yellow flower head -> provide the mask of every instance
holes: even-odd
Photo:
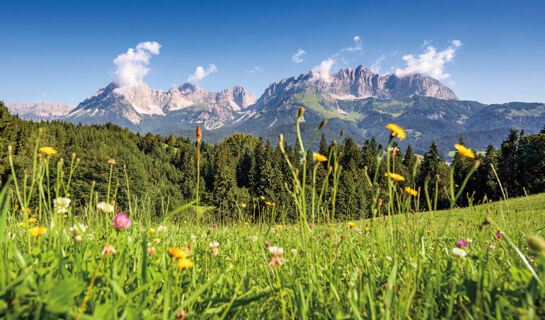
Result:
[[[21,222],[18,224],[22,227],[26,227],[27,225],[27,223],[25,222]]]
[[[280,231],[283,227],[282,225],[277,225],[276,228],[276,230]]]
[[[50,156],[56,154],[57,152],[54,148],[47,146],[45,147],[43,147],[39,148],[39,151],[43,153],[47,156]]]
[[[34,227],[30,229],[29,228],[29,233],[33,236],[37,237],[46,233],[47,232],[47,228],[41,227]]]
[[[429,235],[430,234],[431,234],[432,231],[428,229],[424,231]]]
[[[356,225],[356,223],[351,221],[346,224],[350,227],[355,227]]]
[[[158,238],[154,238],[153,241],[155,244],[159,244],[161,240]]]
[[[191,268],[194,264],[190,259],[184,258],[178,260],[178,267],[181,269],[187,269]]]
[[[406,138],[406,135],[403,129],[400,127],[394,124],[391,123],[386,126],[387,130],[388,129],[392,132],[391,134],[393,137],[398,136],[399,139],[402,140]]]
[[[385,176],[389,177],[394,180],[399,182],[400,181],[405,181],[405,178],[402,176],[398,174],[394,173],[385,173]]]
[[[369,232],[370,231],[370,227],[367,226],[363,229],[367,232]]]
[[[325,156],[321,154],[314,152],[313,155],[314,159],[318,162],[323,162],[328,161],[328,158]]]
[[[261,196],[260,197],[261,200],[265,200],[265,198],[263,195]]]
[[[169,248],[169,252],[171,256],[180,259],[184,259],[188,257],[189,255],[189,251],[185,248]]]
[[[155,228],[149,228],[149,233],[155,233],[156,232]]]
[[[241,203],[241,207],[244,208],[246,208],[247,207],[246,203]]]
[[[409,194],[413,196],[417,196],[418,193],[419,192],[409,187],[405,187],[405,191]]]
[[[270,206],[272,205],[272,203],[268,201],[264,203],[267,205]]]
[[[475,156],[472,150],[464,146],[459,144],[455,144],[455,147],[459,154],[462,156],[470,158],[475,158]]]
[[[30,218],[26,221],[29,223],[34,224],[32,223],[37,223],[37,219],[33,217],[31,218]]]

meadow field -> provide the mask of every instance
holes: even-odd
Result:
[[[373,196],[372,218],[354,221],[337,221],[334,216],[335,202],[323,204],[319,194],[293,169],[292,194],[297,210],[297,220],[285,220],[281,209],[265,197],[256,198],[250,203],[238,203],[238,216],[255,218],[222,223],[207,216],[196,200],[158,215],[144,200],[130,197],[130,184],[126,185],[129,201],[122,207],[114,201],[118,186],[111,183],[111,169],[116,163],[111,159],[107,193],[99,198],[90,186],[88,206],[78,207],[70,197],[71,176],[78,164],[74,155],[65,168],[57,164],[56,180],[49,180],[49,160],[55,149],[37,144],[33,164],[20,178],[15,173],[0,193],[0,317],[8,319],[288,319],[411,319],[441,318],[486,319],[518,318],[536,319],[545,317],[545,194],[456,208],[455,204],[466,185],[454,186],[451,173],[451,209],[421,212],[413,206],[420,194],[409,187],[399,190],[395,184],[404,177],[387,170],[389,201]],[[331,162],[333,196],[337,187],[336,150],[328,156],[314,154],[314,160]],[[389,126],[392,133],[389,143],[405,134],[401,128]],[[470,160],[473,153],[467,148],[457,147],[459,153]],[[376,160],[385,161],[390,169],[389,151]],[[300,143],[304,160],[307,151]],[[377,177],[376,172],[372,184],[374,191]]]

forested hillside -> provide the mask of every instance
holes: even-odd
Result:
[[[74,173],[71,197],[77,206],[85,204],[94,181],[95,193],[105,195],[110,167],[108,160],[115,159],[116,163],[113,167],[114,186],[117,185],[117,202],[121,208],[127,205],[127,177],[131,194],[155,207],[158,216],[167,206],[173,208],[193,199],[196,185],[196,145],[188,138],[148,134],[140,135],[112,124],[85,126],[56,121],[37,123],[23,120],[9,114],[7,108],[0,102],[0,180],[2,185],[9,179],[8,145],[13,146],[15,170],[22,173],[20,168],[29,167],[39,129],[43,128],[39,146],[51,146],[59,152],[52,158],[51,175],[55,178],[57,162],[62,158],[66,166],[73,157],[80,163]],[[265,141],[247,134],[236,133],[217,144],[213,145],[203,143],[201,147],[201,182],[200,186],[201,204],[209,209],[206,213],[226,219],[238,215],[237,206],[243,203],[249,205],[259,200],[275,206],[289,217],[294,218],[293,201],[284,184],[291,183],[290,172],[276,141]],[[460,198],[458,205],[465,205],[469,201],[479,202],[485,198],[495,200],[503,196],[491,166],[494,167],[507,195],[511,197],[545,191],[545,129],[533,136],[511,131],[498,151],[491,145],[485,153],[476,155],[481,164],[466,186],[467,195]],[[333,146],[339,143],[340,153],[339,163],[342,168],[339,183],[336,207],[337,217],[360,218],[369,215],[371,189],[369,179],[375,174],[376,158],[381,152],[386,141],[366,140],[360,148],[351,137],[322,136],[315,151],[327,155]],[[440,154],[437,144],[433,142],[423,157],[415,156],[410,146],[405,150],[399,150],[394,141],[392,170],[407,178],[400,186],[413,186],[420,191],[419,203],[414,209],[427,209],[424,193],[424,184],[428,185],[432,203],[437,193],[437,208],[448,206],[448,165]],[[326,163],[316,163],[309,153],[307,171],[307,183],[311,186],[313,170],[316,165],[316,190],[320,190],[328,169]],[[452,164],[455,168],[455,183],[460,185],[473,163],[456,155]],[[293,164],[302,168],[297,146],[288,145],[296,140],[289,139],[284,146]],[[382,199],[387,196],[384,160],[377,176],[382,187]],[[332,191],[327,187],[325,193]]]

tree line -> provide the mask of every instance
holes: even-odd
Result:
[[[71,197],[77,206],[87,206],[92,185],[96,194],[105,195],[108,182],[109,168],[108,160],[116,158],[113,179],[118,207],[127,206],[127,183],[131,194],[150,205],[159,216],[167,207],[174,208],[195,199],[197,177],[196,143],[189,138],[135,133],[112,124],[83,126],[59,121],[39,122],[24,121],[10,114],[0,101],[0,182],[4,186],[11,173],[8,161],[8,145],[13,147],[15,169],[21,177],[32,164],[32,156],[39,127],[43,129],[40,145],[49,145],[57,150],[56,160],[63,158],[68,161],[73,154],[81,161],[72,179]],[[216,144],[207,144],[205,135],[201,144],[200,179],[199,192],[201,205],[207,207],[206,213],[220,219],[239,219],[241,213],[249,220],[256,210],[240,210],[244,207],[273,205],[288,218],[296,218],[291,195],[291,173],[277,144],[248,134],[237,133]],[[339,164],[341,169],[336,198],[336,218],[353,219],[370,217],[372,193],[370,179],[377,173],[381,200],[387,196],[386,163],[382,161],[377,169],[377,157],[386,152],[391,152],[391,171],[404,176],[406,180],[396,185],[401,193],[406,185],[420,192],[412,206],[415,211],[429,209],[423,193],[426,187],[432,201],[432,206],[440,209],[449,207],[449,167],[454,166],[454,183],[459,186],[475,162],[456,154],[450,164],[441,156],[435,142],[431,144],[428,151],[422,156],[415,155],[411,146],[400,151],[395,141],[390,150],[384,150],[384,146],[373,138],[358,146],[351,137],[343,137],[338,141],[329,141],[322,134],[317,152],[326,156],[335,144],[340,149]],[[476,157],[481,164],[468,181],[464,196],[459,199],[458,206],[545,191],[545,127],[540,133],[531,135],[512,130],[498,149],[490,144],[485,152],[478,152]],[[296,166],[302,178],[302,162],[307,161],[307,185],[312,185],[312,174],[316,165],[316,193],[325,182],[329,168],[327,162],[315,162],[310,152],[306,159],[301,159],[297,143],[291,145],[286,141],[284,147],[292,164]],[[325,202],[330,201],[332,188],[328,187],[324,192]],[[52,178],[57,171],[51,170]]]

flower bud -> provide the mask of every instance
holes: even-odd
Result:
[[[298,112],[297,119],[300,119],[303,115],[305,111],[305,108],[303,107],[301,107]]]
[[[199,142],[201,140],[202,136],[202,131],[200,125],[197,125],[196,128],[196,138]]]
[[[327,120],[325,118],[320,124],[318,131],[319,130],[323,129],[323,127],[327,124]]]

